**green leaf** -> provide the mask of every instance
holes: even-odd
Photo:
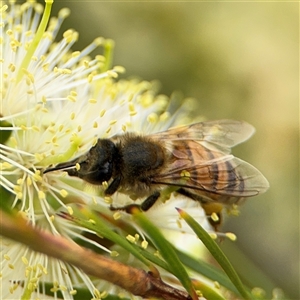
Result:
[[[0,187],[0,209],[10,214],[13,212],[11,205],[13,201],[12,196],[13,195],[1,186]]]
[[[180,281],[189,294],[193,299],[199,299],[194,289],[191,281],[187,272],[185,268],[179,259],[173,247],[164,237],[157,227],[150,222],[146,217],[145,214],[137,210],[132,213],[137,222],[148,236],[159,251],[160,254],[168,264],[171,271]]]
[[[88,229],[95,231],[98,235],[107,239],[111,241],[120,246],[129,252],[142,262],[151,270],[155,272],[156,269],[154,267],[141,253],[138,249],[125,238],[117,233],[111,229],[108,225],[100,216],[100,215],[82,206],[76,206],[72,206],[73,210],[72,221]]]
[[[187,254],[180,251],[176,249],[176,252],[179,258],[185,266],[186,266],[197,273],[198,273],[212,280],[213,281],[217,282],[222,286],[235,293],[238,293],[238,291],[233,284],[226,275],[222,269],[218,269],[210,264],[206,263],[206,262],[192,257]]]
[[[7,129],[7,130],[3,128],[7,128],[12,127],[12,125],[6,121],[0,121],[0,128],[1,126],[0,135],[0,144],[5,144],[5,143],[8,139],[10,136],[12,132],[11,130]]]
[[[177,209],[180,215],[187,223],[192,229],[203,243],[223,269],[236,288],[244,299],[252,299],[251,294],[247,292],[244,286],[235,270],[225,255],[217,244],[210,236],[202,227],[202,226],[195,221],[192,217],[181,209]]]

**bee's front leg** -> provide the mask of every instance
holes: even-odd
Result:
[[[120,207],[118,207],[110,206],[110,210],[114,211],[118,210],[122,210],[127,212],[128,213],[132,213],[132,209],[134,208],[138,208],[143,211],[146,211],[150,209],[155,203],[160,196],[160,192],[156,191],[145,199],[140,205],[136,204],[131,204]]]

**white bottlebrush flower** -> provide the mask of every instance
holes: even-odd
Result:
[[[69,222],[56,214],[62,210],[72,213],[69,203],[91,204],[107,208],[108,204],[90,188],[77,178],[64,177],[61,172],[49,173],[42,177],[41,170],[51,165],[67,161],[83,154],[90,149],[97,138],[109,137],[128,131],[142,132],[148,134],[167,129],[180,120],[179,114],[183,111],[167,113],[169,101],[165,96],[155,96],[151,83],[121,80],[116,83],[115,78],[122,67],[106,70],[105,56],[97,56],[94,60],[88,57],[89,53],[97,47],[112,42],[99,38],[82,51],[71,52],[71,48],[78,38],[77,31],[67,30],[59,42],[53,43],[62,22],[69,12],[66,8],[60,12],[58,18],[52,18],[47,26],[47,15],[50,11],[48,3],[42,20],[43,6],[30,1],[20,5],[13,2],[8,4],[1,2],[1,46],[0,50],[1,76],[1,102],[0,113],[1,131],[10,133],[9,138],[0,144],[1,171],[0,178],[4,201],[24,215],[32,225],[70,239],[78,238],[87,241],[80,233],[85,230]],[[2,238],[1,249],[2,268],[1,289],[3,299],[16,299],[26,295],[40,297],[44,292],[46,282],[53,284],[50,294],[57,298],[60,292],[64,299],[72,299],[77,287],[84,284],[96,298],[95,286],[89,277],[80,270],[40,254],[35,253],[26,247]],[[176,205],[183,208],[187,205],[197,206],[199,221],[208,225],[202,210],[197,203],[187,204],[186,200],[174,199],[163,204],[159,203],[146,214],[153,220],[164,220],[163,224],[158,222],[157,226],[172,229],[178,228],[180,221],[175,209]],[[118,207],[118,199],[125,196],[115,195],[113,199]]]

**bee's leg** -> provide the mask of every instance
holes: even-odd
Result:
[[[110,206],[110,210],[114,211],[118,210],[122,210],[127,212],[128,213],[132,213],[132,209],[135,208],[137,208],[143,211],[146,211],[150,209],[155,203],[159,197],[160,196],[160,192],[156,191],[145,199],[140,205],[136,204],[131,204],[120,207],[118,207]]]
[[[142,211],[146,211],[150,209],[155,203],[160,196],[160,192],[157,191],[155,192],[151,195],[146,198],[142,203],[140,206],[142,210]]]
[[[105,191],[105,195],[111,195],[115,193],[119,187],[121,182],[121,177],[119,176],[115,177],[114,179],[109,185]]]
[[[193,200],[198,201],[199,201],[206,214],[207,218],[209,222],[214,228],[217,232],[222,222],[222,208],[223,208],[222,204],[217,203],[212,201],[210,202],[199,195],[194,194],[190,192],[183,188],[179,188],[176,193],[179,193]]]

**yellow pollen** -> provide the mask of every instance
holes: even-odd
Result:
[[[15,66],[15,65],[11,63],[8,67],[11,72],[14,72],[16,67]]]
[[[131,235],[127,235],[126,238],[129,242],[134,243],[136,243],[135,237]]]
[[[13,287],[12,287],[14,291],[19,287],[19,283],[17,282],[15,283],[14,283]]]
[[[78,57],[79,56],[81,52],[79,51],[75,51],[72,53],[72,57]]]
[[[67,291],[67,287],[63,285],[58,286],[60,287],[61,291]]]
[[[114,220],[117,220],[121,218],[121,213],[117,211],[117,213],[116,211],[113,215]]]
[[[70,14],[70,9],[68,8],[63,8],[59,11],[58,16],[63,19],[67,18]]]
[[[117,123],[117,120],[113,120],[109,122],[109,125],[113,125]]]
[[[130,111],[129,115],[132,116],[136,115],[138,113],[135,111],[131,112]]]
[[[98,37],[94,39],[93,43],[98,46],[103,45],[105,40],[103,37]]]
[[[98,123],[95,121],[93,124],[93,128],[98,128]]]
[[[68,95],[67,98],[68,100],[72,102],[76,102],[76,97],[72,95]]]
[[[73,290],[69,291],[70,295],[76,295],[77,294],[77,290]]]
[[[22,187],[18,185],[15,185],[14,188],[13,188],[16,193],[17,191],[17,193],[22,191]]]
[[[10,269],[14,269],[14,265],[12,264],[8,264],[8,266]]]
[[[190,178],[190,174],[187,170],[183,170],[180,175],[181,177]]]
[[[12,166],[11,164],[7,162],[2,162],[4,163],[0,163],[0,170],[10,169]]]
[[[3,256],[5,260],[9,261],[10,260],[10,256],[6,254],[3,255]]]
[[[1,13],[6,11],[8,9],[8,5],[3,5],[0,9],[0,11]]]
[[[89,66],[89,61],[85,60],[84,59],[83,65],[84,63],[85,68],[88,68]]]
[[[97,102],[97,100],[95,99],[89,99],[88,102],[92,104],[96,104]]]
[[[106,298],[108,294],[107,291],[103,291],[100,296],[101,296],[101,299],[105,299]]]
[[[182,226],[182,225],[180,221],[180,219],[179,221],[177,218],[176,223],[179,229],[180,228],[181,230]]]
[[[156,113],[152,113],[148,115],[147,120],[149,123],[156,123],[158,120],[158,115]]]
[[[77,132],[81,132],[82,128],[82,126],[80,124],[77,128]]]
[[[77,162],[75,166],[77,171],[80,170],[80,164],[78,163]]]
[[[111,127],[107,127],[109,128],[105,131],[107,135],[111,130]]]
[[[87,78],[89,84],[90,83],[94,80],[93,79],[94,75],[93,74],[89,74]]]
[[[102,182],[102,186],[106,189],[108,186],[108,185],[107,181],[103,181],[105,182]]]
[[[126,128],[127,130],[126,125],[122,125],[122,131],[125,132],[126,132]]]
[[[71,96],[77,97],[75,96],[77,96],[77,92],[76,91],[72,91],[70,92]]]
[[[49,65],[51,64],[48,63],[46,63],[42,65],[43,70],[46,72],[49,70]]]
[[[196,290],[196,292],[197,296],[202,298],[203,297],[203,293],[199,290]]]
[[[26,268],[25,273],[25,277],[28,278],[31,272],[31,268],[29,269],[30,268]]]
[[[237,238],[237,236],[233,233],[232,233],[229,232],[225,234],[227,238],[228,237],[231,241],[235,241]]]
[[[164,113],[160,115],[160,119],[161,121],[165,121],[169,119],[170,117],[170,113],[168,112],[164,112]]]
[[[75,112],[72,112],[70,116],[70,119],[73,120],[75,119]]]
[[[118,73],[117,73],[113,70],[109,70],[105,73],[107,73],[107,75],[113,78],[117,78],[118,77]]]
[[[62,189],[61,191],[60,189],[60,195],[65,198],[66,197],[68,196],[68,192],[66,190]]]
[[[212,239],[215,240],[217,239],[217,234],[215,233],[211,233],[209,234]]]
[[[106,110],[104,109],[102,110],[101,111],[99,115],[101,116],[99,117],[103,117],[106,112]]]
[[[68,44],[69,43],[73,40],[74,35],[74,31],[70,29],[71,30],[68,30],[63,33],[63,36]]]
[[[38,194],[38,198],[41,200],[45,199],[45,193],[43,191],[39,191]]]
[[[64,125],[62,124],[58,127],[58,131],[61,132],[62,132],[62,131],[64,127]]]
[[[131,102],[129,104],[129,110],[130,112],[134,112],[135,110],[134,104]]]
[[[218,216],[214,211],[211,215],[211,219],[215,222],[219,221],[219,217]]]
[[[20,185],[22,185],[24,183],[24,179],[20,178],[17,180],[17,184]]]
[[[88,222],[94,225],[96,224],[95,220],[91,219],[89,219]]]
[[[119,253],[116,251],[111,251],[110,254],[111,257],[115,257],[119,256]]]
[[[40,132],[40,128],[38,126],[34,125],[33,127],[32,125],[32,129],[37,132]]]
[[[34,277],[35,278],[31,278],[30,281],[32,283],[37,283],[38,282],[38,278]]]
[[[141,244],[141,246],[143,249],[147,249],[148,245],[148,242],[145,240],[143,240]]]
[[[73,215],[73,211],[72,207],[68,206],[67,207],[68,213],[71,215]]]
[[[99,290],[98,289],[94,289],[94,291],[93,292],[97,299],[101,299],[101,294]]]
[[[105,195],[104,200],[105,202],[109,204],[112,204],[113,202],[113,201],[112,197],[106,196]]]
[[[122,73],[121,74],[125,73],[125,68],[122,66],[116,66],[112,69],[118,73]]]
[[[32,181],[30,177],[27,177],[26,181],[27,185],[27,186],[31,186],[32,185]]]
[[[28,261],[26,257],[25,256],[21,256],[23,257],[21,258],[23,263],[26,265],[28,265]]]

